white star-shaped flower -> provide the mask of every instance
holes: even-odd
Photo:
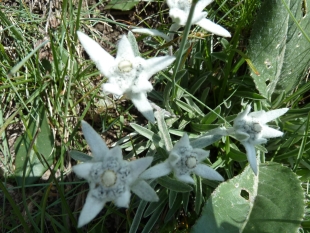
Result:
[[[131,194],[130,189],[141,198],[147,201],[159,201],[155,191],[143,180],[138,177],[151,163],[153,159],[152,157],[147,157],[135,160],[130,162],[123,160],[121,149],[117,146],[110,150],[107,147],[105,143],[102,139],[88,123],[82,121],[82,128],[85,138],[89,145],[92,151],[93,157],[91,161],[73,166],[73,170],[78,176],[87,180],[89,184],[90,189],[78,221],[78,227],[81,227],[91,221],[102,209],[107,202],[113,201],[116,206],[128,208]]]
[[[215,23],[210,20],[205,18],[207,16],[207,12],[203,11],[206,6],[210,4],[214,0],[198,0],[198,1],[196,5],[191,24],[195,24],[208,31],[217,35],[225,37],[231,37],[230,33],[225,29],[221,26]],[[170,9],[169,11],[169,15],[172,19],[175,24],[181,26],[185,26],[186,22],[187,22],[192,2],[192,0],[167,0],[167,3]],[[172,27],[170,28],[179,28],[176,26]]]
[[[223,177],[217,172],[213,169],[206,165],[200,162],[206,159],[209,155],[209,151],[202,150],[197,148],[193,149],[189,141],[188,135],[184,134],[182,138],[176,143],[174,147],[171,151],[167,160],[152,167],[143,172],[140,177],[144,179],[153,179],[170,174],[173,170],[175,178],[181,181],[188,183],[194,184],[194,179],[190,176],[192,172],[206,179],[212,180],[224,181]]]
[[[245,110],[238,114],[234,121],[233,128],[232,130],[227,130],[233,135],[240,141],[245,148],[248,160],[253,171],[257,176],[257,165],[256,156],[255,145],[267,143],[267,138],[271,138],[283,136],[283,132],[270,127],[266,123],[271,121],[281,116],[286,113],[290,109],[286,108],[283,108],[266,112],[264,110],[250,113],[251,108],[252,107],[248,105]]]
[[[175,56],[166,56],[150,58],[146,60],[139,56],[136,56],[132,47],[127,37],[124,35],[119,42],[117,48],[117,54],[115,58],[108,53],[96,42],[82,32],[78,31],[77,33],[79,40],[90,57],[95,63],[102,74],[108,78],[108,83],[103,84],[102,87],[104,92],[114,94],[118,96],[124,95],[131,100],[138,110],[150,121],[154,123],[155,120],[152,107],[147,98],[147,92],[150,92],[154,88],[148,80],[156,73],[164,69],[168,66],[175,60]]]

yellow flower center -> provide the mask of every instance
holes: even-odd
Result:
[[[109,187],[113,186],[116,182],[117,177],[115,172],[112,170],[107,170],[102,174],[101,179],[102,183],[105,187]]]
[[[118,65],[119,70],[122,72],[130,72],[133,68],[132,64],[131,62],[127,60],[122,60],[124,61],[121,61]]]
[[[192,157],[189,157],[186,161],[186,166],[190,169],[194,168],[195,166],[196,168],[197,162],[196,158],[191,156]]]

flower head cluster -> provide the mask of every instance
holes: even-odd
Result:
[[[221,181],[224,181],[223,177],[217,172],[205,164],[201,163],[204,160],[209,156],[209,152],[198,148],[193,149],[190,144],[189,139],[187,134],[184,134],[182,138],[176,143],[174,147],[171,151],[167,160],[152,167],[147,170],[141,174],[141,177],[145,179],[153,179],[170,174],[173,171],[175,178],[181,181],[194,184],[194,180],[190,175],[194,173],[206,179]]]
[[[168,66],[175,60],[175,56],[168,56],[156,57],[148,59],[147,60],[135,54],[134,50],[127,37],[124,35],[119,42],[117,48],[117,54],[115,58],[108,53],[96,42],[83,33],[78,31],[77,33],[80,41],[86,51],[90,57],[95,63],[102,74],[108,78],[108,83],[103,84],[102,88],[105,93],[110,93],[119,96],[124,95],[132,101],[137,108],[149,121],[154,122],[155,120],[152,107],[147,98],[147,92],[150,92],[153,88],[149,80],[154,74],[164,69]]]
[[[82,163],[74,166],[73,170],[78,176],[87,180],[88,181],[90,190],[87,196],[86,201],[79,217],[78,228],[86,224],[94,218],[103,208],[106,202],[113,201],[117,207],[128,207],[131,195],[130,190],[136,193],[141,198],[148,201],[158,201],[158,198],[154,190],[143,180],[138,177],[152,162],[153,158],[147,157],[135,160],[130,162],[123,160],[121,150],[118,146],[110,150],[109,150],[104,142],[101,138],[92,128],[89,124],[83,121],[82,124],[82,129],[85,137],[93,153],[93,159],[89,162]]]
[[[233,134],[242,144],[246,150],[247,157],[251,167],[255,174],[257,174],[257,165],[256,156],[255,145],[262,144],[267,142],[267,138],[281,137],[284,134],[280,131],[266,125],[266,123],[271,121],[281,116],[286,113],[290,109],[286,108],[283,108],[266,112],[264,111],[259,111],[250,113],[251,107],[248,105],[245,110],[238,114],[234,121],[233,128]]]
[[[199,0],[196,5],[191,24],[195,24],[208,31],[217,35],[225,37],[229,37],[231,36],[229,32],[225,29],[219,25],[205,18],[207,16],[207,12],[203,11],[206,6],[210,4],[214,0]],[[172,19],[174,23],[178,25],[183,26],[186,24],[192,3],[192,1],[190,0],[167,0],[167,3],[170,9],[169,11],[169,15]]]

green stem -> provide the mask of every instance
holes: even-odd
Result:
[[[188,17],[187,22],[184,29],[182,39],[180,45],[179,52],[178,50],[178,55],[175,62],[174,67],[172,79],[172,88],[173,100],[175,100],[176,96],[177,89],[176,88],[176,77],[177,73],[180,69],[180,66],[182,61],[183,53],[185,46],[188,41],[187,40],[189,33],[194,12],[198,0],[194,0],[192,3]]]

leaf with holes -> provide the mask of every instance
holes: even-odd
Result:
[[[310,15],[305,13],[303,4],[310,5],[310,0],[301,1],[297,0],[271,0],[264,1],[255,21],[250,39],[248,51],[248,56],[258,71],[259,75],[252,71],[251,75],[260,94],[270,100],[273,93],[279,93],[284,90],[288,94],[292,92],[295,87],[300,83],[310,65],[310,43],[309,39],[310,23]]]
[[[206,203],[201,216],[192,229],[191,233],[240,233],[244,232],[248,233],[267,232],[297,232],[304,214],[304,197],[300,182],[295,174],[288,168],[276,163],[268,163],[259,165],[259,171],[256,177],[250,167],[246,167],[244,172],[234,178],[223,183],[218,186]]]

